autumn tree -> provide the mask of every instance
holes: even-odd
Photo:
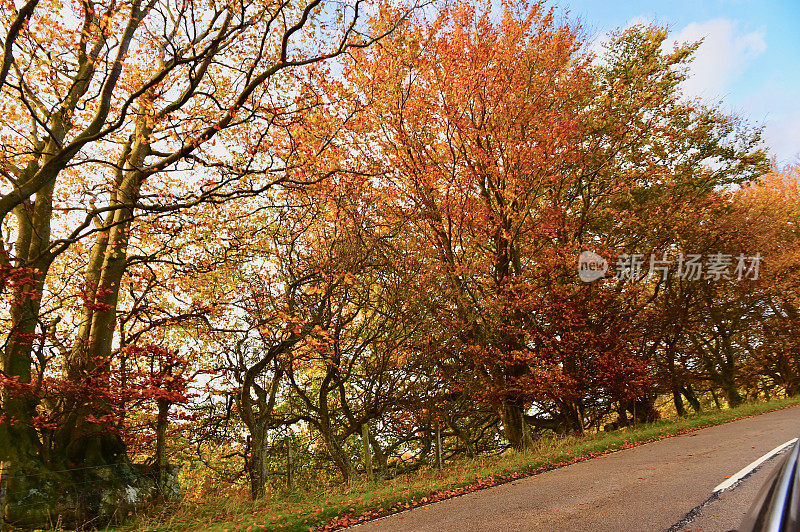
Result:
[[[5,43],[0,97],[6,119],[2,140],[0,216],[4,245],[0,261],[3,268],[29,272],[10,286],[8,301],[10,315],[3,352],[3,381],[19,384],[4,387],[0,447],[21,472],[34,472],[43,465],[54,470],[108,465],[110,471],[124,470],[125,450],[121,441],[90,420],[104,416],[107,405],[86,403],[79,394],[66,395],[59,406],[56,434],[45,442],[36,428],[37,407],[34,354],[46,340],[46,325],[41,318],[44,290],[53,260],[80,239],[93,238],[82,280],[90,292],[83,309],[81,323],[59,368],[66,382],[91,381],[96,370],[109,366],[119,292],[135,218],[145,212],[165,212],[257,193],[279,181],[293,179],[293,170],[326,143],[319,134],[315,144],[300,132],[311,126],[293,119],[310,103],[303,89],[303,70],[310,65],[339,55],[354,47],[364,47],[391,30],[404,11],[383,12],[382,23],[365,30],[364,19],[376,10],[359,1],[349,4],[313,1],[297,5],[261,3],[226,4],[137,0],[125,6],[114,2],[27,3],[20,12],[4,11]],[[91,514],[103,513],[97,508],[80,508]],[[58,12],[70,12],[69,18],[58,19]]]
[[[544,5],[505,5],[502,17],[495,22],[488,6],[453,5],[432,22],[419,21],[377,49],[364,52],[349,74],[362,98],[368,98],[372,142],[361,148],[366,157],[386,159],[385,175],[396,191],[398,208],[415,213],[416,248],[436,297],[430,301],[438,320],[459,339],[459,356],[479,377],[479,395],[495,405],[508,439],[516,448],[524,445],[524,412],[538,394],[535,382],[557,382],[565,368],[573,367],[576,378],[590,367],[579,360],[593,361],[614,356],[601,350],[586,352],[577,339],[602,333],[605,321],[584,321],[583,330],[552,315],[579,316],[586,301],[573,262],[582,249],[592,248],[614,254],[640,246],[662,251],[673,242],[668,224],[676,225],[697,199],[726,183],[746,181],[765,167],[756,132],[738,129],[736,120],[681,98],[679,86],[694,45],[663,52],[664,29],[637,27],[617,35],[597,66],[585,53],[577,28],[559,26]],[[623,294],[630,293],[622,323],[646,307],[648,290],[619,283]],[[561,405],[558,418],[578,420],[567,425],[580,431],[582,396]],[[642,356],[633,365],[646,372],[647,363]],[[639,333],[627,326],[628,343]],[[576,342],[561,341],[574,333]]]
[[[520,325],[527,319],[521,306],[526,300],[531,245],[551,214],[537,209],[555,175],[552,165],[532,166],[529,161],[552,160],[555,166],[570,159],[578,102],[588,82],[586,61],[575,57],[580,45],[572,28],[555,25],[553,14],[537,4],[526,10],[521,6],[506,6],[501,22],[493,23],[486,5],[474,7],[456,3],[428,26],[422,21],[358,63],[351,76],[371,98],[370,105],[380,153],[392,166],[386,170],[402,208],[416,211],[417,250],[425,257],[427,279],[438,295],[432,302],[445,329],[459,330],[460,353],[468,357],[496,402],[509,440],[520,447],[524,398],[508,383],[525,372],[526,340]],[[378,94],[371,87],[383,85],[392,89]]]
[[[250,291],[245,307],[263,342],[257,362],[246,368],[239,404],[248,428],[255,423],[253,399],[264,395],[255,382],[268,368],[272,368],[270,403],[258,402],[265,417],[274,406],[275,385],[283,378],[291,421],[303,421],[319,432],[332,460],[347,482],[356,471],[346,441],[363,433],[364,426],[384,412],[403,389],[404,368],[413,361],[406,344],[419,326],[412,319],[414,296],[403,288],[411,273],[390,240],[397,230],[380,215],[381,204],[365,177],[333,179],[295,192],[284,215],[277,219],[266,243],[265,267],[243,279]]]
[[[738,395],[763,393],[763,388],[779,386],[788,396],[797,393],[795,347],[792,332],[796,327],[796,296],[798,285],[797,226],[798,190],[795,169],[789,168],[782,171],[776,169],[756,182],[732,192],[728,200],[729,212],[719,223],[717,246],[726,248],[735,258],[741,253],[759,257],[759,268],[745,276],[732,271],[730,282],[718,286],[715,291],[706,291],[708,304],[702,311],[714,313],[708,323],[713,325],[715,334],[708,330],[701,338],[705,338],[704,350],[699,353],[707,356],[702,360],[731,360],[732,364],[725,366],[706,364],[708,378],[722,390],[729,402],[736,402]]]
[[[527,447],[537,431],[578,432],[655,419],[657,396],[670,394],[678,414],[700,409],[706,391],[732,405],[758,393],[798,393],[797,325],[797,187],[792,169],[757,180],[768,168],[758,129],[680,93],[696,43],[667,48],[664,28],[636,26],[614,33],[601,54],[592,54],[579,26],[565,23],[542,2],[452,2],[435,11],[324,2],[289,4],[135,0],[131,3],[34,0],[4,14],[0,101],[6,120],[0,136],[1,319],[3,324],[0,458],[14,465],[9,504],[37,510],[12,517],[18,524],[37,525],[47,509],[61,511],[70,523],[98,526],[130,490],[147,491],[137,460],[153,461],[161,493],[177,445],[193,446],[204,463],[234,483],[247,479],[253,498],[265,497],[276,477],[296,470],[275,453],[303,452],[302,469],[348,480],[375,467],[385,475],[500,446]],[[665,277],[625,272],[626,256],[675,258],[677,254],[763,255],[761,279],[679,278],[672,260]],[[586,284],[577,276],[576,257],[587,249],[604,255],[611,267],[606,277]]]

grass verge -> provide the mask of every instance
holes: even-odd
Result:
[[[540,438],[532,449],[525,452],[508,451],[502,454],[450,461],[441,471],[427,468],[386,481],[358,482],[321,491],[285,494],[281,497],[257,503],[229,499],[198,502],[186,502],[164,507],[138,518],[118,530],[184,531],[189,530],[238,531],[276,530],[303,531],[316,529],[330,531],[433,502],[507,482],[618,450],[751,416],[800,404],[800,397],[763,403],[746,404],[734,409],[710,411],[684,418],[664,419],[654,423],[621,429],[613,432],[576,436]]]

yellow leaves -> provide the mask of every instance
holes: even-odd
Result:
[[[323,295],[326,293],[326,289],[324,287],[317,285],[306,285],[303,289],[303,293],[309,295]]]
[[[312,330],[314,334],[319,335],[321,335],[326,334],[326,330],[325,332],[319,325],[315,325]]]

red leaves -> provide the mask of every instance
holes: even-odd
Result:
[[[108,288],[103,288],[87,283],[81,285],[79,294],[85,308],[93,311],[104,312],[109,310],[113,307],[111,304],[102,302],[102,300],[111,294],[112,290]]]
[[[0,374],[0,387],[7,392],[12,391],[16,393],[29,393],[36,387],[30,383],[20,382],[20,377],[16,375],[11,377],[9,377],[3,374]]]
[[[115,425],[117,421],[116,416],[112,414],[108,414],[97,417],[90,413],[84,418],[86,422],[99,425],[103,427],[111,427]]]
[[[165,402],[171,404],[179,404],[187,402],[189,398],[187,391],[188,381],[184,376],[189,361],[177,353],[165,348],[151,344],[140,345],[129,345],[121,350],[121,354],[124,359],[133,361],[140,360],[145,362],[144,367],[149,369],[142,371],[130,371],[126,369],[127,373],[118,375],[119,384],[124,386],[126,401],[131,405],[150,401],[154,403]],[[134,368],[142,367],[139,363],[135,363]],[[129,369],[130,364],[124,366]]]

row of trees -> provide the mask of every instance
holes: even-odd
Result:
[[[36,523],[54,509],[76,522],[107,518],[133,486],[168,496],[173,462],[205,463],[200,472],[235,482],[247,478],[253,498],[265,497],[272,482],[310,482],[328,470],[348,481],[359,473],[389,475],[437,459],[509,445],[522,450],[544,431],[581,432],[656,418],[658,398],[668,398],[680,416],[708,405],[800,392],[800,362],[793,333],[797,325],[798,169],[771,169],[756,128],[683,96],[679,87],[696,44],[665,49],[666,30],[640,25],[615,34],[600,57],[591,54],[579,28],[562,22],[546,5],[508,2],[498,14],[489,3],[394,7],[314,1],[304,5],[153,0],[148,3],[76,2],[69,17],[54,19],[55,6],[32,0],[20,11],[7,10],[1,99],[6,119],[0,136],[3,332],[0,451],[9,485],[5,514],[14,521]],[[613,265],[609,276],[589,284],[578,279],[577,257],[585,249],[601,254]],[[718,275],[680,276],[678,256],[696,255],[727,261]],[[615,264],[636,253],[659,258],[669,275],[627,275]],[[101,484],[102,492],[87,498],[85,485]]]

